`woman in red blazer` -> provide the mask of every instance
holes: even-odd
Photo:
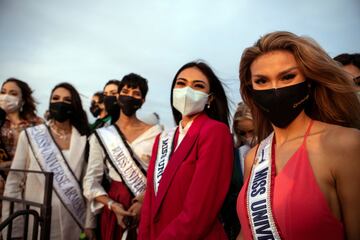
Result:
[[[228,125],[229,112],[225,93],[220,81],[208,65],[202,62],[191,62],[184,65],[176,74],[172,84],[171,103],[174,118],[179,127],[164,132],[156,139],[148,172],[146,193],[143,203],[139,231],[139,239],[149,240],[154,239],[174,240],[179,239],[227,239],[225,232],[218,218],[219,213],[229,187],[232,172],[233,160],[233,144]]]

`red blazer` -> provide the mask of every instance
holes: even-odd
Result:
[[[148,240],[157,239],[167,240],[210,239],[227,239],[225,232],[218,218],[220,210],[227,193],[231,179],[233,162],[233,143],[229,128],[224,124],[209,118],[206,114],[202,114],[195,119],[180,145],[172,154],[160,182],[158,192],[155,197],[153,176],[159,141],[159,136],[155,142],[147,176],[147,188],[142,208],[138,239]],[[174,138],[178,138],[178,132]]]

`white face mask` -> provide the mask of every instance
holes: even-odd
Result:
[[[10,113],[15,112],[20,109],[20,101],[18,97],[6,94],[0,94],[0,106],[6,113]]]
[[[173,91],[173,104],[174,108],[178,110],[183,116],[186,116],[198,113],[204,110],[204,108],[208,100],[209,95],[205,93],[200,91],[194,90],[190,87],[185,87],[183,88],[174,88]]]

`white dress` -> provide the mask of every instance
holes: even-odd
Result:
[[[26,178],[26,182],[24,196],[26,200],[42,203],[44,195],[44,183],[45,185],[44,175],[34,174],[29,173],[25,175],[23,173],[15,172],[10,172],[7,178],[5,187],[4,196],[12,197],[21,199],[22,191],[21,184]],[[50,240],[79,240],[80,229],[68,211],[63,205],[54,190],[52,193],[52,210],[51,227]],[[86,169],[85,155],[87,136],[81,136],[77,130],[73,127],[71,137],[70,148],[63,152],[68,164],[77,178],[78,180],[84,173],[82,172]],[[24,131],[20,134],[16,152],[11,167],[13,169],[25,169],[41,171],[41,169],[33,154],[25,133]],[[13,223],[13,237],[17,237],[22,235],[22,226],[21,222]],[[3,219],[7,218],[9,214],[9,203],[3,200],[3,206],[2,213]],[[88,215],[86,219],[85,227],[94,227],[96,223],[91,221],[94,219]],[[32,227],[30,227],[29,230],[28,239],[31,239]],[[3,232],[4,239],[6,239],[7,228]],[[39,211],[39,209],[35,208],[34,209]],[[38,233],[40,237],[40,230]]]
[[[93,134],[90,138],[90,147],[89,160],[87,169],[86,174],[83,181],[83,188],[85,197],[87,198],[91,205],[91,211],[94,213],[99,213],[104,204],[95,201],[94,199],[99,196],[103,195],[107,195],[107,193],[101,184],[104,172],[104,163],[106,155],[96,136]],[[146,171],[151,157],[152,149],[156,136],[160,134],[163,128],[159,125],[155,125],[149,129],[142,134],[129,144],[135,156],[134,157],[140,160],[141,165],[142,165]],[[106,165],[109,170],[109,177],[113,180],[120,182],[121,180],[116,171],[111,165],[107,159],[106,161]]]

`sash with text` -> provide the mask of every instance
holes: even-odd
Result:
[[[119,133],[115,126],[111,125],[112,126],[100,128],[96,130],[96,135],[104,148],[108,156],[109,160],[124,182],[134,196],[138,196],[144,192],[146,188],[146,177],[140,168],[131,155]]]
[[[167,131],[163,131],[160,136],[159,141],[159,143],[155,165],[154,176],[154,186],[155,194],[157,194],[159,186],[160,181],[162,177],[166,167],[169,161],[172,150],[172,146],[175,134],[177,128],[174,128]]]
[[[272,143],[274,134],[273,133],[261,142],[257,151],[255,161],[251,173],[247,190],[247,210],[253,237],[255,239],[281,239],[273,216],[271,200],[272,202],[272,197],[274,174],[272,163]]]
[[[53,139],[46,125],[42,124],[33,127],[27,128],[25,132],[34,155],[42,171],[50,172],[54,172],[53,187],[57,195],[62,203],[82,230],[84,227],[86,212],[86,206],[81,187],[77,179],[57,145]]]

